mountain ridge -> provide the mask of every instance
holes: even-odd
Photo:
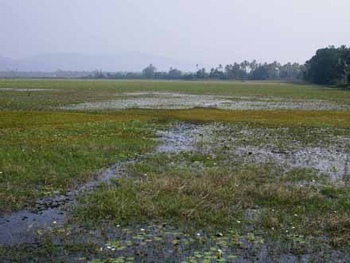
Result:
[[[35,55],[20,59],[14,59],[3,56],[0,56],[0,71],[10,71],[14,70],[19,71],[29,71],[52,72],[59,70],[72,71],[91,71],[98,70],[116,72],[118,71],[139,72],[150,64],[156,66],[158,70],[167,71],[170,67],[177,68],[184,71],[191,71],[195,70],[195,63],[180,61],[166,57],[136,52],[123,52],[125,53],[113,54],[104,54],[92,55],[81,53],[50,53]]]

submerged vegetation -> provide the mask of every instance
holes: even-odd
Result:
[[[232,82],[153,82],[18,80],[1,80],[0,85],[0,212],[0,227],[10,226],[0,234],[0,257],[2,262],[50,262],[206,262],[289,261],[342,262],[350,260],[350,197],[349,193],[350,163],[350,113],[349,108],[321,110],[314,105],[350,105],[350,94],[345,90],[333,90],[323,87],[280,83]],[[102,103],[113,98],[117,103],[139,97],[149,97],[159,101],[160,93],[171,98],[171,94],[223,96],[232,102],[261,101],[267,109],[223,110],[211,106],[200,108],[192,105],[186,109],[173,109],[174,104],[167,107],[145,109],[134,107],[124,110],[63,110],[67,107],[84,103]],[[20,215],[23,208],[39,217],[52,210],[65,215],[46,226],[34,226],[23,216],[16,222],[29,227],[25,233],[12,233],[11,214]],[[90,181],[97,182],[95,186],[77,195],[66,204],[37,209],[38,201],[61,197]],[[305,103],[319,101],[307,110],[290,109],[284,110],[272,108],[270,101],[282,103]],[[99,180],[106,168],[111,173],[108,181]],[[25,235],[31,235],[31,242],[26,242]]]

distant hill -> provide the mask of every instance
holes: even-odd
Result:
[[[6,71],[14,69],[13,67],[14,65],[14,61],[12,59],[5,57],[0,56],[0,71]]]
[[[44,54],[28,57],[23,59],[15,60],[8,58],[0,57],[0,70],[36,71],[51,72],[58,70],[85,71],[101,70],[106,71],[131,71],[133,72],[140,71],[151,63],[159,70],[167,70],[171,67],[180,69],[184,71],[191,71],[195,70],[195,63],[182,62],[174,60],[170,58],[135,52],[128,52],[126,53],[107,55],[91,55],[75,53],[60,53]]]

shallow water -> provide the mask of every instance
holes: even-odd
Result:
[[[56,229],[61,227],[66,223],[72,207],[76,202],[76,198],[92,190],[98,185],[102,183],[109,183],[111,179],[126,176],[126,166],[133,161],[117,164],[100,172],[98,177],[85,184],[81,185],[76,189],[69,191],[63,195],[40,198],[31,206],[32,208],[0,216],[0,245],[11,245],[29,243],[33,243],[37,242],[38,236],[38,231],[45,230]],[[200,132],[195,125],[179,124],[174,128],[163,131],[158,131],[157,134],[162,142],[155,152],[176,152],[192,150],[193,138],[188,135]]]
[[[251,146],[249,147],[240,147],[236,149],[235,153],[239,155],[243,155],[246,162],[257,163],[277,163],[284,166],[286,170],[293,168],[308,168],[317,170],[319,173],[327,175],[331,181],[335,181],[342,180],[350,163],[348,163],[348,153],[340,152],[334,149],[318,148],[307,148],[292,152],[277,152],[270,149],[267,149]]]
[[[203,134],[201,130],[198,125],[190,124],[179,124],[169,129],[157,132],[157,134],[160,138],[163,143],[157,148],[156,152],[167,153],[175,153],[187,151],[192,151],[196,149],[195,146],[198,141]]]
[[[13,213],[2,215],[0,218],[0,244],[5,245],[10,245],[26,243],[32,243],[37,241],[38,231],[58,228],[63,226],[67,219],[67,217],[78,196],[90,191],[99,184],[104,183],[108,183],[113,178],[121,177],[124,172],[124,167],[118,164],[102,171],[96,179],[80,186],[76,189],[68,192],[64,195],[39,198],[32,207],[31,209],[27,209]]]
[[[125,109],[180,109],[203,108],[214,108],[228,110],[307,110],[350,110],[350,106],[334,104],[326,101],[316,100],[312,101],[308,100],[302,101],[285,100],[278,98],[239,97],[216,95],[198,95],[181,93],[159,92],[135,92],[133,93],[120,93],[116,94],[115,99],[97,102],[89,102],[65,106],[61,109],[70,110],[102,110]]]
[[[251,145],[241,146],[235,142],[243,137],[259,135],[259,129],[253,129],[249,130],[233,128],[232,136],[226,135],[231,126],[220,124],[207,124],[203,125],[185,124],[181,123],[165,131],[159,131],[158,134],[164,142],[156,151],[170,154],[186,151],[198,152],[204,154],[214,154],[221,151],[224,151],[228,160],[244,163],[274,163],[282,167],[285,172],[295,168],[306,168],[314,170],[318,174],[326,174],[331,181],[339,181],[343,180],[346,173],[350,171],[350,154],[347,153],[349,142],[348,138],[339,136],[334,138],[335,143],[324,147],[306,147],[300,144],[296,141],[292,142],[285,141],[285,146],[287,150],[280,151],[275,149],[274,144],[279,139],[275,138],[270,138],[265,145]],[[220,134],[223,130],[225,135]]]
[[[23,92],[35,92],[50,91],[56,91],[53,89],[31,89],[15,88],[0,88],[0,91],[8,91]]]

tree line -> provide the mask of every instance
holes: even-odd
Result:
[[[220,65],[215,68],[211,68],[209,72],[204,68],[198,68],[196,72],[184,72],[175,68],[170,68],[169,71],[158,71],[156,67],[151,64],[138,73],[128,72],[105,73],[101,71],[96,71],[88,77],[95,78],[129,79],[147,79],[170,80],[290,80],[301,79],[304,67],[304,66],[297,63],[288,63],[283,65],[277,62],[269,63],[257,63],[254,59],[252,62],[244,61],[240,63],[235,63],[224,66]]]
[[[305,70],[303,76],[306,81],[317,84],[324,84],[329,85],[339,84],[348,85],[350,82],[350,48],[343,46],[337,48],[333,46],[329,46],[329,47],[317,50],[316,54],[309,60],[305,64]]]
[[[194,72],[184,72],[175,68],[171,68],[167,71],[158,71],[156,67],[151,64],[145,68],[140,72],[128,72],[106,73],[99,70],[88,76],[90,78],[131,79],[147,79],[170,80],[239,80],[243,81],[248,80],[284,80],[288,81],[303,80],[317,84],[343,84],[348,85],[350,82],[350,48],[343,46],[337,48],[333,46],[317,50],[316,54],[304,64],[294,63],[290,63],[282,64],[276,61],[269,63],[258,63],[256,60],[230,64],[224,66],[220,65],[207,71],[206,68],[199,68]]]

